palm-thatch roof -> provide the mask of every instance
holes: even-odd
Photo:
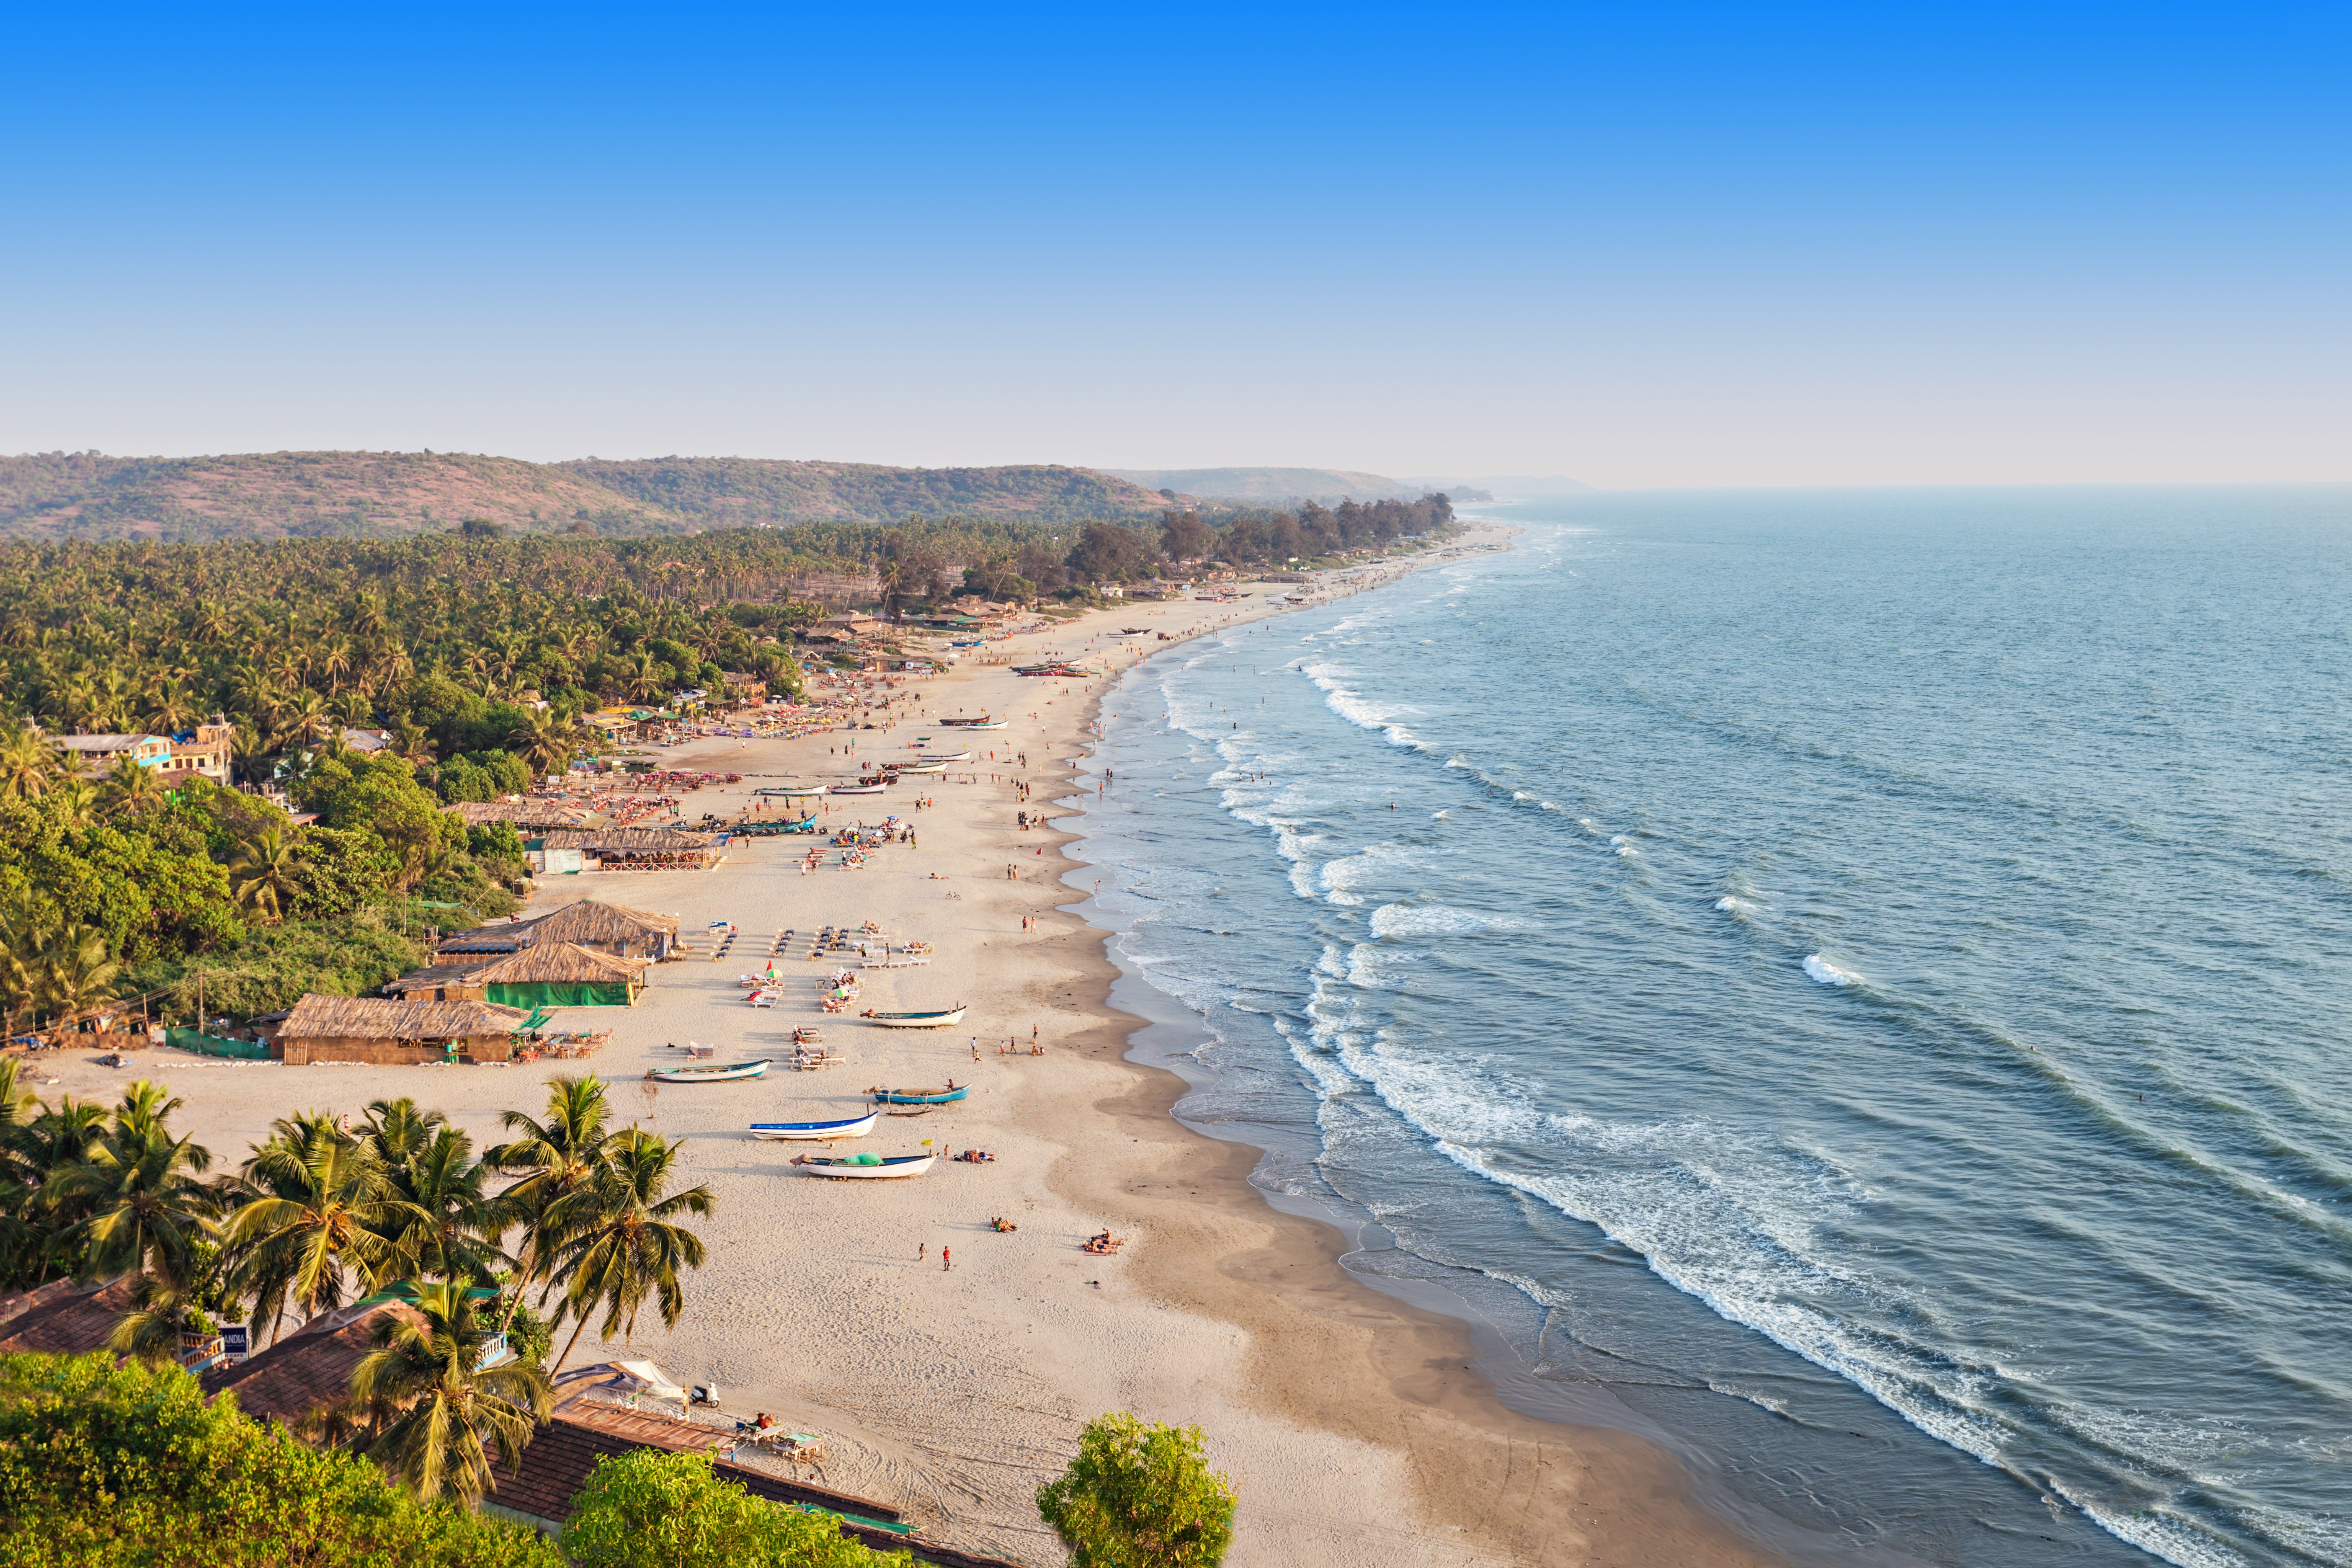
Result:
[[[595,814],[580,807],[564,805],[560,803],[528,799],[520,801],[467,802],[455,804],[444,808],[470,826],[490,823],[509,823],[520,827],[569,828],[578,826]]]
[[[325,1038],[364,1038],[406,1040],[448,1040],[512,1033],[530,1015],[524,1010],[480,1001],[415,1003],[370,998],[349,998],[311,994],[302,996],[279,1029],[280,1039]]]
[[[581,849],[603,854],[663,852],[678,852],[712,847],[714,835],[670,829],[631,827],[552,829],[544,836],[544,847],[551,849]]]
[[[410,972],[384,984],[381,988],[386,995],[397,995],[418,990],[428,991],[454,984],[471,984],[487,961],[479,956],[467,961],[439,963]]]
[[[469,972],[466,983],[477,984],[525,984],[536,983],[615,983],[634,981],[652,961],[613,956],[564,942],[542,941],[525,947],[513,955]]]
[[[680,927],[680,917],[675,914],[661,914],[584,899],[530,922],[532,942],[607,942],[638,935],[648,930],[675,935]]]

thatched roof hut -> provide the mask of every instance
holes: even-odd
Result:
[[[351,1061],[396,1065],[437,1061],[512,1060],[515,1032],[529,1016],[523,1009],[476,1000],[415,1002],[331,996],[305,994],[279,1027],[272,1046],[273,1054],[291,1066],[318,1061]]]
[[[673,829],[611,826],[572,828],[550,831],[540,840],[542,849],[549,851],[573,849],[582,852],[584,869],[706,869],[723,860],[727,849],[721,835]]]
[[[472,972],[467,983],[481,987],[479,994],[490,1002],[522,1007],[634,1005],[642,988],[642,972],[652,960],[615,956],[567,942],[542,941]]]
[[[381,989],[385,995],[410,1002],[485,999],[474,977],[493,959],[480,955],[472,955],[456,962],[441,963],[410,972],[386,983]]]
[[[440,942],[438,954],[443,963],[509,954],[547,942],[568,942],[617,957],[658,960],[669,957],[680,921],[678,917],[585,900],[526,921],[491,924],[452,934]]]
[[[467,802],[453,804],[444,808],[469,826],[494,823],[509,823],[519,828],[570,828],[579,826],[595,815],[584,808],[551,801],[526,799],[518,801]]]

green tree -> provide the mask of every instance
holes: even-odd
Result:
[[[396,1489],[372,1462],[352,1454],[312,1447],[280,1428],[245,1418],[229,1394],[207,1402],[194,1377],[180,1368],[94,1356],[0,1355],[0,1562],[28,1568],[564,1568],[560,1552],[535,1531],[448,1503],[423,1503]]]
[[[501,1194],[501,1202],[524,1229],[520,1258],[504,1316],[510,1319],[530,1286],[546,1279],[561,1253],[564,1237],[550,1224],[550,1214],[566,1196],[586,1183],[604,1162],[610,1113],[604,1083],[593,1076],[557,1075],[549,1081],[548,1110],[543,1122],[512,1109],[500,1114],[505,1129],[518,1137],[485,1151],[484,1162],[494,1169],[521,1176]]]
[[[23,722],[0,734],[0,794],[13,798],[30,799],[43,795],[63,771],[62,755],[57,744],[32,724]]]
[[[425,1216],[400,1196],[372,1149],[343,1135],[320,1113],[275,1122],[272,1138],[256,1148],[233,1192],[243,1199],[224,1228],[228,1242],[247,1251],[246,1273],[257,1320],[277,1321],[289,1302],[309,1316],[340,1306],[352,1282],[372,1289],[396,1276],[405,1254],[391,1237]]]
[[[1080,1436],[1079,1449],[1063,1477],[1038,1489],[1037,1504],[1041,1517],[1060,1534],[1069,1549],[1074,1568],[1214,1568],[1231,1543],[1235,1499],[1227,1477],[1209,1469],[1202,1454],[1201,1428],[1147,1425],[1127,1413],[1111,1413],[1090,1422]]]
[[[262,830],[240,847],[226,867],[230,886],[238,908],[259,917],[261,924],[278,925],[303,886],[306,873],[311,868],[298,839],[291,831],[273,826]]]
[[[422,1324],[389,1313],[375,1332],[375,1348],[353,1369],[352,1400],[362,1408],[391,1408],[399,1412],[366,1442],[364,1450],[419,1498],[453,1497],[470,1505],[492,1488],[491,1452],[516,1467],[536,1425],[545,1420],[553,1405],[552,1390],[541,1367],[517,1360],[486,1368],[480,1363],[495,1336],[476,1316],[468,1284],[446,1282],[419,1286],[414,1306]]]
[[[565,1249],[558,1272],[566,1282],[563,1309],[579,1320],[555,1366],[560,1372],[592,1312],[601,1306],[605,1315],[600,1331],[604,1340],[633,1332],[635,1316],[648,1295],[656,1299],[664,1325],[675,1328],[683,1308],[679,1269],[700,1268],[708,1251],[702,1240],[676,1221],[684,1215],[707,1215],[715,1208],[716,1196],[706,1184],[666,1197],[680,1145],[633,1127],[609,1141],[601,1163],[582,1184],[551,1205],[542,1222],[563,1239]]]
[[[878,1568],[914,1562],[907,1552],[878,1552],[843,1534],[838,1521],[826,1514],[769,1502],[717,1476],[709,1454],[639,1450],[601,1459],[575,1501],[573,1515],[562,1538],[562,1553],[577,1568]]]
[[[88,1211],[79,1223],[84,1248],[80,1272],[85,1279],[132,1272],[171,1279],[185,1275],[194,1248],[212,1235],[217,1195],[201,1178],[211,1163],[211,1154],[190,1137],[172,1137],[165,1121],[181,1101],[166,1099],[162,1087],[143,1079],[131,1085],[107,1134],[88,1149],[82,1161],[50,1174],[44,1193],[58,1208]]]

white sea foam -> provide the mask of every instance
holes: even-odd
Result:
[[[1531,931],[1540,929],[1535,922],[1519,916],[1473,910],[1442,904],[1411,904],[1397,902],[1382,905],[1374,910],[1369,922],[1374,937],[1383,939],[1405,937],[1457,935],[1484,931]]]
[[[1857,973],[1841,967],[1830,962],[1817,952],[1807,956],[1802,962],[1803,972],[1811,978],[1822,984],[1839,987],[1847,987],[1859,984],[1862,977]]]

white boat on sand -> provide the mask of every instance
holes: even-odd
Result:
[[[835,1121],[792,1122],[765,1122],[750,1124],[749,1131],[753,1138],[767,1140],[825,1140],[846,1137],[862,1137],[870,1132],[880,1113],[870,1111],[860,1116]]]
[[[927,1172],[938,1157],[934,1155],[895,1156],[887,1157],[865,1153],[848,1156],[797,1156],[792,1163],[814,1175],[839,1178],[878,1179],[919,1176]]]

